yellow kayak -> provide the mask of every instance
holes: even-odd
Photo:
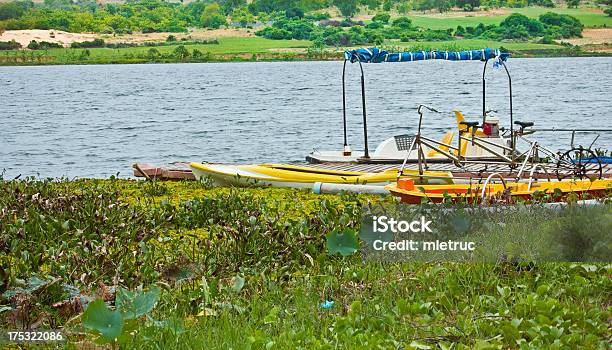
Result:
[[[306,188],[312,188],[313,183],[318,182],[344,184],[362,184],[384,186],[397,180],[398,169],[392,169],[374,173],[334,170],[285,164],[234,165],[189,163],[196,180],[201,181],[206,178],[210,179],[217,186],[246,186]],[[452,183],[450,172],[426,172],[427,179],[423,180],[429,183]],[[404,178],[418,177],[418,171],[404,171]]]
[[[447,201],[456,202],[463,200],[470,202],[480,202],[484,191],[484,197],[488,199],[493,197],[530,200],[536,192],[552,195],[550,199],[556,199],[555,194],[564,197],[573,192],[580,197],[599,198],[609,196],[612,190],[612,180],[608,179],[602,180],[583,180],[535,182],[531,184],[513,182],[489,184],[485,187],[481,184],[426,185],[416,185],[409,179],[400,179],[397,183],[388,185],[384,187],[394,195],[401,198],[402,203],[413,204],[420,204],[424,200],[439,203]]]

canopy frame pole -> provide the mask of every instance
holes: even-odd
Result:
[[[484,126],[484,124],[486,120],[486,80],[485,75],[487,66],[489,59],[486,59],[484,63],[483,71],[482,76],[482,118],[483,118],[482,123]]]
[[[514,126],[513,117],[513,104],[512,83],[511,76],[507,67],[504,61],[500,60],[504,68],[508,78],[509,89],[510,117],[510,124],[511,142],[511,146],[509,146],[513,149],[513,153],[511,157],[514,161],[515,145],[515,136],[513,132],[513,124]]]
[[[362,108],[363,121],[364,137],[364,154],[363,158],[370,158],[369,154],[368,143],[367,123],[366,108],[365,85],[363,66],[361,60],[358,60],[361,72],[361,86]]]
[[[512,85],[512,81],[511,76],[507,67],[504,61],[500,59],[500,61],[504,68],[508,78],[509,94],[510,120],[510,147],[512,150],[511,159],[513,164],[515,159],[515,142],[513,114],[513,102]],[[482,112],[483,118],[482,125],[484,126],[486,119],[486,81],[485,76],[487,65],[489,59],[486,59],[484,65],[483,69],[482,82]]]
[[[346,135],[346,86],[345,82],[346,72],[346,63],[347,59],[344,59],[344,64],[342,67],[342,123],[344,127],[344,148],[346,151],[346,146],[348,146],[348,141]]]
[[[346,100],[345,81],[346,67],[347,63],[347,59],[345,59],[344,62],[343,66],[342,85],[342,93],[343,115],[343,120],[344,142],[344,147],[345,151],[348,145],[347,136],[347,131],[346,110]]]

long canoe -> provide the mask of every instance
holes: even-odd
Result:
[[[366,172],[335,170],[286,164],[233,165],[215,164],[189,163],[196,180],[210,179],[217,186],[240,186],[310,188],[315,182],[385,186],[397,180],[398,169],[390,169],[379,172]],[[424,183],[452,183],[452,173],[445,171],[426,172],[427,178],[423,178]],[[418,170],[404,171],[404,177],[409,178],[418,176]]]

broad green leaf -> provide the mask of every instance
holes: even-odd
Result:
[[[350,255],[354,253],[358,250],[359,244],[356,236],[355,231],[348,229],[341,232],[333,231],[327,235],[327,242],[328,254],[333,255],[339,253],[344,256]]]
[[[185,332],[183,321],[184,320],[173,318],[171,318],[171,319],[159,321],[153,321],[152,324],[154,327],[161,328],[171,331],[175,335],[177,335]]]
[[[233,280],[232,291],[236,293],[239,293],[243,287],[245,283],[245,281],[244,277],[243,277],[239,275],[235,276]]]
[[[412,341],[409,346],[414,349],[420,349],[425,350],[432,349],[432,347],[422,342],[418,341]]]
[[[152,286],[148,292],[132,292],[122,288],[120,288],[117,294],[116,301],[117,308],[121,313],[124,319],[136,319],[150,312],[155,307],[160,295],[160,288],[156,286]]]
[[[440,342],[436,345],[442,350],[450,350],[452,349],[454,344],[453,343],[441,342]]]
[[[194,270],[191,266],[186,266],[177,269],[171,272],[169,275],[170,278],[174,279],[174,280],[176,284],[180,284],[186,281],[188,281],[192,279],[196,276],[196,272]]]
[[[245,308],[241,306],[235,304],[229,303],[214,303],[213,305],[214,307],[222,310],[226,310],[233,311],[239,314],[243,313],[245,312]]]
[[[274,306],[264,318],[264,323],[267,324],[272,324],[277,322],[278,320],[278,315],[280,311],[280,309],[278,306]]]
[[[137,330],[139,326],[139,321],[137,320],[124,320],[123,328],[120,336],[116,338],[116,342],[119,344],[128,344],[133,338],[133,332]]]
[[[196,316],[200,317],[217,316],[217,312],[213,309],[209,308],[204,308],[203,310],[199,312]]]
[[[121,335],[123,328],[123,320],[119,311],[110,310],[106,305],[102,299],[97,299],[90,303],[87,308],[82,317],[83,326],[88,329],[92,330],[101,334],[106,341],[113,341]]]
[[[210,289],[207,281],[205,277],[203,276],[201,280],[200,287],[201,296],[202,296],[204,304],[206,305],[210,304],[211,300]]]

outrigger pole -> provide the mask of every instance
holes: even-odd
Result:
[[[365,88],[365,84],[363,67],[361,61],[358,61],[360,67],[361,77],[361,87],[362,109],[363,120],[364,140],[364,154],[363,158],[370,158],[369,153],[367,133],[367,120],[366,107]],[[344,147],[348,146],[347,137],[346,112],[346,97],[345,82],[346,64],[349,59],[345,58],[344,62],[343,71],[342,81],[343,89],[343,116],[344,138]]]

